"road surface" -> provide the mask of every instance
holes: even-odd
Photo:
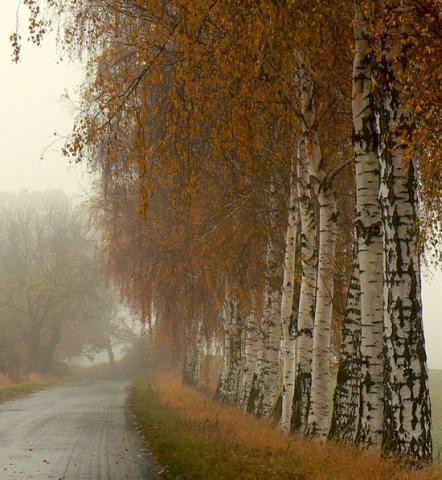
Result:
[[[150,458],[145,446],[133,427],[125,405],[127,395],[125,382],[104,381],[102,382],[87,382],[45,390],[20,399],[13,400],[0,404],[0,479],[12,479],[115,480],[158,480],[158,470]]]

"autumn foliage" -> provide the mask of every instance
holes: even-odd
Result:
[[[329,367],[339,361],[341,322],[349,319],[350,277],[354,254],[361,263],[361,251],[355,251],[355,206],[365,187],[355,173],[355,142],[364,137],[378,164],[371,173],[381,219],[376,225],[358,225],[359,248],[377,238],[384,258],[377,266],[359,264],[360,268],[378,268],[378,291],[384,295],[378,357],[385,357],[385,375],[395,368],[388,361],[401,356],[399,345],[412,337],[396,338],[397,326],[384,327],[397,317],[405,325],[403,335],[416,335],[416,351],[404,353],[405,380],[394,388],[420,380],[420,392],[428,396],[425,356],[421,322],[420,283],[418,249],[438,246],[440,231],[440,83],[442,72],[440,62],[442,3],[427,0],[373,2],[262,0],[168,0],[46,0],[28,0],[30,39],[39,44],[47,29],[56,26],[63,54],[83,57],[86,75],[82,90],[82,110],[63,152],[73,161],[87,161],[95,173],[95,217],[102,233],[102,262],[125,298],[157,337],[169,345],[199,380],[201,348],[212,354],[224,352],[223,370],[242,372],[233,392],[220,380],[221,397],[266,417],[289,401],[300,421],[291,427],[310,437],[326,438]],[[422,422],[423,434],[409,445],[378,430],[376,440],[360,425],[353,425],[350,440],[398,454],[414,462],[431,458],[430,411],[412,423]],[[354,385],[362,399],[371,381],[367,354],[355,348]],[[411,257],[407,271],[413,283],[409,289],[415,311],[405,319],[400,297],[394,306],[397,285],[409,281],[400,267]],[[364,42],[366,97],[359,99],[354,86],[362,77],[355,74],[359,42]],[[287,259],[296,266],[289,294],[280,295]],[[352,313],[360,316],[354,340],[370,343],[357,305]],[[356,132],[355,104],[372,117]],[[288,212],[298,211],[290,242],[286,236]],[[287,306],[292,312],[290,325],[281,323],[281,309]],[[301,364],[297,344],[306,339],[306,364]],[[302,388],[294,385],[293,365],[303,374]],[[11,36],[15,56],[19,55],[20,37]],[[281,344],[283,371],[288,373],[280,383],[279,350]],[[255,351],[255,369],[251,372],[246,357]],[[408,175],[408,198],[402,198],[404,178]],[[391,425],[389,409],[380,424]],[[367,292],[363,290],[352,296],[363,300]],[[291,425],[282,413],[283,430]],[[387,389],[396,381],[385,378]],[[388,401],[380,393],[379,406]],[[382,341],[394,351],[382,350]],[[419,204],[411,191],[418,189]],[[241,384],[250,390],[237,391]],[[419,401],[412,395],[406,401]]]

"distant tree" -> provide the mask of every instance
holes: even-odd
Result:
[[[131,313],[126,305],[121,302],[114,286],[106,284],[103,275],[97,274],[95,280],[95,290],[92,296],[88,301],[88,307],[78,317],[75,322],[64,322],[62,326],[61,337],[56,350],[56,357],[61,361],[70,362],[80,356],[86,357],[92,361],[99,354],[103,352],[107,354],[111,370],[115,368],[115,361],[117,353],[122,353],[133,346],[137,341],[139,336],[131,324]]]
[[[92,230],[87,224],[84,212],[72,206],[66,196],[59,193],[31,193],[24,192],[14,197],[0,196],[0,308],[1,322],[12,341],[10,352],[4,360],[6,370],[14,371],[13,363],[23,369],[38,371],[50,371],[55,367],[58,349],[67,324],[78,332],[86,329],[92,331],[98,327],[91,327],[99,316],[104,314],[102,295],[105,290],[103,279],[94,262],[94,239]],[[97,336],[89,335],[89,344],[93,338],[97,348]],[[88,342],[85,337],[80,350],[86,347]],[[102,320],[98,328],[105,331]]]

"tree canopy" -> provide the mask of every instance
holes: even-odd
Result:
[[[96,172],[95,218],[102,234],[102,261],[124,296],[148,325],[182,357],[186,379],[199,375],[202,346],[212,353],[223,346],[223,363],[218,390],[219,400],[235,403],[260,416],[271,417],[282,403],[281,428],[321,439],[328,437],[328,390],[331,364],[340,361],[335,412],[346,412],[347,425],[335,423],[332,436],[404,457],[413,463],[428,462],[432,455],[427,371],[422,321],[420,254],[427,246],[436,250],[440,242],[440,83],[442,68],[440,61],[442,2],[422,0],[344,1],[208,0],[24,0],[30,12],[29,39],[39,44],[49,28],[57,28],[61,49],[67,55],[80,55],[86,63],[81,112],[63,151],[72,161],[87,161]],[[11,37],[16,59],[20,52],[20,37],[16,33]],[[279,373],[280,348],[283,366]]]

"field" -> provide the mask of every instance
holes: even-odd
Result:
[[[434,458],[440,461],[442,456],[441,454],[442,448],[442,370],[430,370],[429,374],[430,382],[430,390],[432,406],[433,420],[433,431],[434,453]]]

